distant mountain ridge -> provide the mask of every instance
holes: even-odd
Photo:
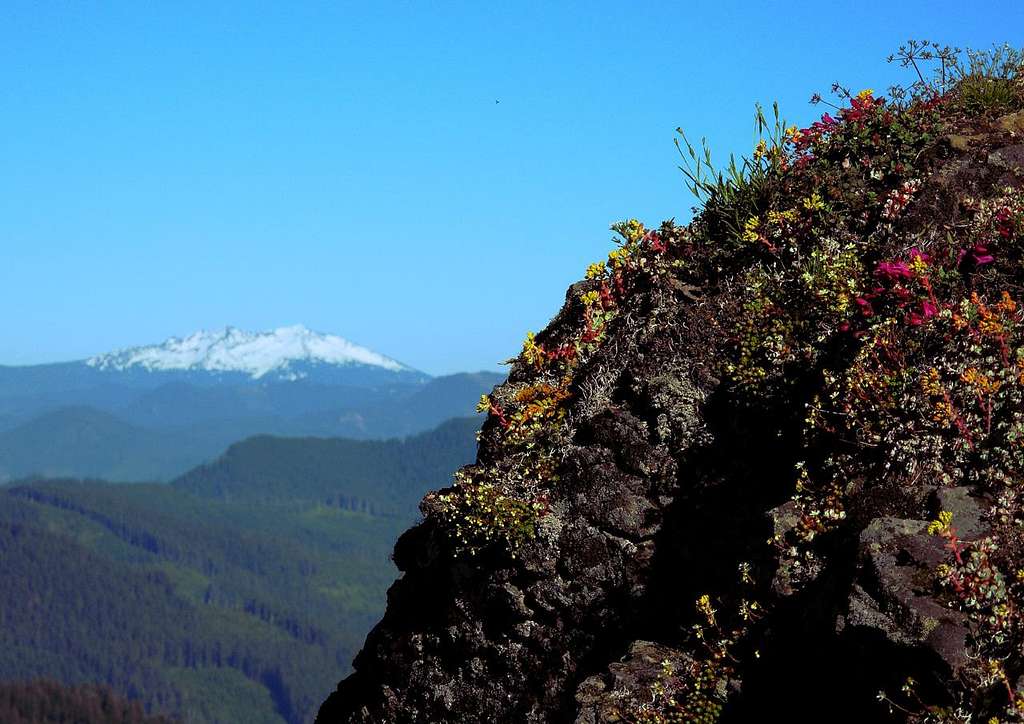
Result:
[[[84,404],[110,409],[95,401],[130,390],[154,389],[175,381],[200,386],[245,385],[254,386],[302,382],[333,386],[372,387],[425,384],[431,375],[340,336],[315,332],[299,324],[264,332],[250,332],[231,327],[216,331],[199,331],[182,338],[172,337],[159,344],[135,346],[96,355],[87,359],[25,366],[0,366],[0,417],[9,412],[14,400],[26,401],[42,398],[57,402],[51,408],[66,404]]]
[[[221,454],[230,444],[259,434],[289,437],[344,437],[367,440],[407,437],[428,430],[452,418],[470,416],[478,399],[502,379],[498,373],[478,372],[439,377],[420,385],[402,385],[380,388],[315,386],[305,382],[281,383],[257,387],[232,385],[204,386],[175,382],[154,390],[141,390],[129,404],[116,404],[106,410],[97,405],[73,404],[46,410],[17,423],[0,427],[0,482],[29,475],[99,477],[115,481],[166,481]]]
[[[78,361],[21,367],[0,367],[0,481],[36,474],[51,476],[95,476],[117,481],[168,480],[216,456],[233,443],[257,434],[382,439],[415,435],[451,418],[471,415],[478,399],[502,380],[503,375],[492,372],[464,373],[435,378],[406,364],[335,335],[322,334],[298,325],[265,332],[249,332],[229,327],[217,332],[199,332],[155,345],[131,347]]]

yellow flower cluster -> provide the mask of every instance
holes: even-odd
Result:
[[[777,211],[773,210],[768,212],[768,223],[773,226],[780,226],[789,223],[794,223],[798,218],[798,212],[794,209],[790,209],[785,211]]]
[[[953,514],[949,511],[941,511],[938,516],[938,519],[933,521],[928,525],[927,532],[932,535],[940,535],[950,532]]]
[[[507,545],[513,556],[519,546],[536,536],[536,524],[542,505],[536,502],[525,501],[503,494],[498,486],[486,480],[478,480],[460,470],[455,475],[455,482],[452,492],[438,496],[442,514],[451,526],[457,544],[471,554],[476,554],[482,543],[494,540],[501,540]]]
[[[535,336],[533,332],[527,332],[526,338],[523,343],[522,356],[527,363],[538,368],[543,366],[546,358],[543,348],[535,342]]]
[[[823,199],[818,192],[814,192],[811,196],[803,199],[802,204],[804,208],[809,211],[819,211],[824,210],[825,206]]]
[[[760,220],[756,217],[750,217],[745,223],[742,238],[744,241],[755,242],[760,238],[759,230],[760,226]]]
[[[971,366],[961,374],[961,380],[975,388],[980,395],[991,394],[997,391],[1002,384],[998,381],[989,379],[988,376]]]
[[[697,599],[696,605],[697,611],[704,616],[710,626],[716,626],[716,621],[715,616],[716,612],[711,604],[709,594],[704,594]]]
[[[638,220],[633,218],[623,222],[619,222],[612,225],[611,229],[621,235],[628,244],[637,244],[644,237],[646,230],[643,224]]]
[[[609,253],[608,262],[611,267],[616,268],[627,265],[629,260],[629,251],[625,248],[617,248]]]
[[[929,396],[940,397],[944,395],[944,389],[941,383],[939,373],[937,369],[932,367],[921,377],[921,388],[924,393]]]

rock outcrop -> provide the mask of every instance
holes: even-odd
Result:
[[[1015,720],[1024,704],[1015,682],[1022,672],[1024,469],[1024,321],[1016,305],[1024,282],[1024,171],[1020,104],[967,113],[957,89],[893,104],[866,91],[806,130],[777,126],[748,163],[744,181],[693,181],[707,202],[691,226],[619,224],[620,248],[569,290],[564,308],[543,332],[527,340],[505,383],[484,399],[478,462],[422,502],[423,521],[400,537],[393,558],[403,574],[389,592],[387,611],[355,661],[355,671],[324,704],[317,722],[577,722],[753,721],[778,716],[790,721],[956,721]]]

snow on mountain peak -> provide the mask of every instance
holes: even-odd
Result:
[[[293,362],[309,362],[336,365],[356,364],[373,366],[396,372],[413,370],[399,362],[337,336],[313,332],[301,324],[259,333],[248,332],[230,326],[220,331],[200,331],[183,338],[173,337],[158,345],[134,347],[92,357],[85,362],[90,366],[103,370],[123,370],[134,367],[154,371],[176,370],[248,373],[254,380],[274,371],[286,379],[297,379],[304,374],[290,369]]]

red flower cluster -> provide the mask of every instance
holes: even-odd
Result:
[[[490,415],[495,417],[503,428],[507,429],[511,425],[505,414],[503,408],[491,401],[488,411]]]
[[[588,307],[584,315],[585,327],[580,339],[583,344],[589,344],[594,342],[600,337],[603,327],[595,325],[591,311]]]
[[[875,109],[885,104],[885,99],[881,98],[875,99],[870,93],[866,92],[850,98],[850,108],[840,110],[839,115],[845,121],[854,123],[863,121],[866,118],[870,117]],[[887,123],[892,120],[892,115],[886,111],[886,117],[882,120]]]
[[[906,262],[899,261],[897,262],[880,262],[877,267],[875,272],[875,276],[884,281],[892,283],[913,278],[913,273]]]
[[[927,300],[921,301],[921,309],[920,314],[912,311],[909,315],[909,324],[916,326],[920,325],[925,321],[935,316],[939,310],[937,306],[934,302]]]
[[[645,234],[644,239],[650,246],[651,250],[658,254],[666,252],[668,247],[667,242],[666,242],[657,231],[651,230]]]
[[[803,162],[812,156],[811,148],[820,142],[822,138],[836,129],[841,123],[828,113],[824,113],[819,121],[812,123],[810,127],[797,131],[793,140],[794,150]]]
[[[909,261],[883,261],[878,264],[874,274],[878,283],[872,290],[855,300],[862,316],[868,318],[876,315],[875,304],[889,305],[905,313],[904,322],[910,326],[920,326],[939,312],[939,305],[934,296],[927,274],[918,272],[921,266],[926,266],[929,260],[928,255],[915,248],[909,251]],[[924,291],[926,296],[922,300],[920,292],[911,288],[914,282]]]
[[[557,361],[561,360],[570,361],[576,357],[577,352],[576,347],[572,344],[565,344],[550,351],[546,352],[547,359],[551,361]]]
[[[1004,205],[995,215],[996,227],[997,232],[1002,239],[1009,239],[1015,236],[1018,231],[1018,228],[1024,224],[1024,215]]]
[[[994,256],[990,254],[987,245],[979,242],[970,249],[961,251],[958,258],[958,265],[968,264],[974,267],[979,267],[994,262]]]
[[[884,107],[887,101],[883,98],[875,98],[871,91],[867,90],[855,96],[850,96],[850,107],[837,110],[838,119],[827,113],[823,114],[820,120],[813,123],[807,128],[799,130],[791,137],[798,164],[805,165],[813,156],[811,149],[843,124],[853,124],[862,125],[867,121],[877,117],[881,108],[881,122],[889,126],[895,119],[893,113]],[[881,134],[875,133],[872,139],[875,144],[881,143]],[[820,101],[820,95],[815,98]]]

